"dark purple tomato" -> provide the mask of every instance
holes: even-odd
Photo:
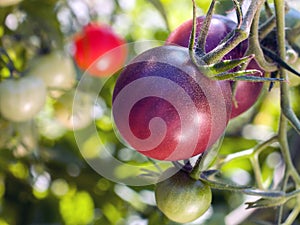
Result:
[[[187,48],[176,46],[161,46],[149,50],[139,55],[126,66],[120,75],[116,83],[113,95],[113,104],[112,108],[114,120],[119,133],[130,146],[146,156],[156,159],[172,161],[186,159],[203,152],[214,143],[223,133],[230,117],[231,109],[231,88],[229,82],[225,81],[214,81],[201,74],[190,58],[189,53]]]
[[[263,82],[238,81],[236,88],[236,93],[235,97],[237,102],[237,107],[233,105],[231,115],[231,119],[239,115],[249,109],[257,100],[261,92],[263,86]],[[206,52],[210,51],[216,47],[224,37],[236,27],[236,23],[224,16],[220,15],[214,15],[210,25],[205,48]],[[171,33],[166,41],[166,45],[176,44],[184,47],[188,47],[190,35],[192,27],[192,20],[188,20],[182,24],[178,27]],[[242,57],[245,53],[248,45],[247,41],[244,41],[235,48],[232,51],[225,55],[223,59],[234,59]],[[197,17],[197,31],[201,30],[205,16]],[[253,59],[248,65],[247,69],[256,69],[260,70],[258,65]]]

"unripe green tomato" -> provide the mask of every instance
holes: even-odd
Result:
[[[212,195],[210,187],[199,180],[196,180],[190,177],[189,174],[181,170],[177,172],[173,175],[169,177],[169,175],[174,173],[175,168],[172,168],[165,171],[162,175],[163,181],[157,183],[155,191],[155,196],[157,205],[160,210],[171,220],[180,223],[185,223],[193,221],[198,218],[206,212],[211,205]]]
[[[93,118],[92,114],[93,112],[93,106],[91,97],[86,93],[79,91],[75,92],[71,91],[66,93],[59,98],[57,100],[54,105],[54,113],[56,120],[66,128],[72,130],[72,129],[76,130],[84,128],[88,126],[92,122]]]
[[[40,78],[27,76],[19,79],[7,79],[0,83],[0,113],[7,119],[14,122],[21,122],[29,120],[33,118],[43,107],[45,103],[47,95],[46,87],[44,83]]]
[[[76,79],[76,74],[73,63],[71,57],[59,51],[54,51],[48,54],[40,56],[34,59],[29,67],[29,75],[36,76],[42,78],[47,86],[50,90],[50,94],[54,97],[59,97],[64,91],[69,90],[75,85]]]

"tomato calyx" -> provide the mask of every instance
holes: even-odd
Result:
[[[254,58],[254,54],[251,54],[244,57],[238,59],[220,60],[227,54],[236,47],[236,45],[244,40],[243,35],[241,28],[243,21],[240,10],[237,10],[238,24],[237,22],[236,27],[233,33],[237,33],[239,35],[234,37],[227,36],[221,40],[219,46],[207,53],[205,48],[210,25],[213,17],[214,5],[215,1],[212,1],[211,5],[207,14],[203,22],[198,39],[197,48],[195,48],[196,32],[197,28],[197,24],[196,9],[195,3],[193,0],[193,12],[192,29],[189,41],[189,47],[190,56],[194,64],[210,78],[217,80],[231,80],[235,81],[237,80],[257,82],[283,81],[283,79],[277,78],[266,78],[262,76],[262,71],[255,69],[242,69],[244,65],[246,65]],[[235,43],[234,39],[241,39],[239,42]],[[232,70],[238,67],[238,71]],[[240,7],[238,4],[236,8]]]

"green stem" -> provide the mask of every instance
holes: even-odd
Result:
[[[259,39],[261,40],[263,39],[275,28],[276,24],[275,16],[271,16],[270,18],[261,25],[260,24],[259,31]]]
[[[241,26],[243,19],[243,15],[240,2],[236,1],[238,0],[233,0],[234,5],[235,5],[237,20],[237,28],[239,29]]]
[[[207,64],[211,64],[219,61],[228,53],[233,49],[241,42],[248,38],[250,31],[250,27],[254,18],[257,8],[259,8],[264,2],[264,0],[252,0],[248,10],[239,28],[236,29],[231,32],[230,37],[226,42],[219,45],[214,49],[203,57],[201,59],[205,61]]]
[[[224,158],[219,160],[220,161],[218,165],[216,166],[219,168],[223,166],[225,164],[230,162],[234,160],[241,159],[248,159],[252,157],[256,154],[258,155],[265,149],[272,144],[278,142],[278,137],[276,136],[274,136],[253,148],[238,152],[228,155]]]
[[[206,51],[205,48],[206,41],[210,24],[211,22],[214,11],[215,5],[216,0],[212,0],[212,2],[211,3],[205,19],[201,28],[200,33],[198,39],[198,46],[197,46],[200,51],[201,52],[199,53],[204,55]]]
[[[291,122],[291,115],[292,117],[292,124],[297,127],[298,123],[300,126],[300,124],[297,118],[295,118],[293,111],[291,108],[288,84],[283,81],[280,85],[280,103],[282,111],[280,117],[278,134],[279,140],[281,146],[281,150],[286,166],[285,176],[284,183],[282,188],[284,192],[288,181],[288,177],[291,176],[294,180],[297,188],[300,184],[300,178],[298,173],[293,165],[289,149],[287,137],[287,125],[288,121],[287,117]],[[284,1],[280,0],[274,0],[275,10],[276,16],[277,38],[279,56],[285,60],[286,55],[285,50],[285,8]],[[300,210],[299,198],[297,198],[297,206],[290,214],[284,223],[285,225],[292,224],[295,219],[298,215]],[[284,69],[280,66],[280,77],[286,80],[286,74]],[[282,216],[282,206],[280,209],[279,219],[278,223],[280,224]],[[300,131],[296,129],[298,132]]]
[[[278,135],[282,153],[283,157],[284,157],[288,173],[289,171],[294,179],[296,183],[300,185],[300,178],[292,162],[289,149],[287,137],[287,128],[288,116],[294,115],[293,111],[291,108],[288,83],[284,82],[280,82],[280,101],[282,112],[280,118]],[[286,58],[285,49],[285,20],[284,13],[285,15],[284,7],[284,3],[280,0],[274,0],[275,5],[277,28],[277,37],[279,54],[281,58]],[[280,75],[282,79],[286,79],[286,74],[284,69],[280,66]],[[291,114],[286,115],[286,112],[290,112]],[[296,121],[300,124],[298,118]]]
[[[262,178],[262,174],[261,169],[259,163],[259,158],[258,160],[259,155],[258,154],[254,154],[254,156],[250,158],[250,159],[252,166],[255,178],[256,183],[259,189],[264,190],[263,182]]]
[[[255,54],[255,59],[261,68],[265,71],[269,72],[276,71],[277,69],[277,65],[272,63],[267,62],[264,56],[264,54],[260,46],[259,37],[259,26],[260,12],[263,5],[260,5],[254,17],[253,23],[252,23],[250,32],[249,41],[249,48],[246,54]]]
[[[297,205],[289,215],[285,222],[281,224],[284,225],[289,225],[293,224],[293,223],[297,217],[300,211],[300,205]]]

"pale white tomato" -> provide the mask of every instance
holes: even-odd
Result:
[[[47,86],[50,90],[50,94],[54,97],[59,97],[64,91],[69,90],[75,85],[76,79],[76,74],[72,60],[70,56],[59,51],[53,51],[51,53],[34,58],[29,68],[29,75],[36,76],[42,78]]]
[[[11,121],[18,122],[26,121],[32,119],[43,107],[45,103],[47,95],[46,87],[42,79],[35,77],[28,76],[17,79],[7,79],[0,83],[0,112],[2,116]]]

